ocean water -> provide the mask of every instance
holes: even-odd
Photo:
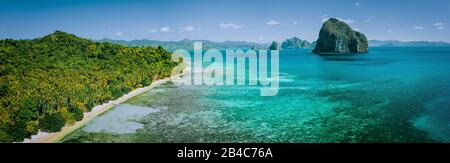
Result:
[[[280,50],[280,89],[278,95],[267,97],[260,96],[259,86],[175,86],[169,82],[134,98],[112,109],[63,139],[63,142],[241,142],[385,142],[450,142],[450,47],[377,47],[371,48],[369,54],[355,56],[333,57],[320,57],[307,50]]]

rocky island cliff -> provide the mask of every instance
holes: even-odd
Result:
[[[357,31],[355,31],[348,25],[346,23],[335,18],[331,18],[324,23],[320,31],[318,41],[317,39],[316,45],[312,53],[320,54],[318,55],[325,54],[341,54],[364,53],[368,53],[368,43],[367,39],[365,35]]]
[[[268,47],[268,50],[281,50],[281,44],[276,41],[271,42],[273,43]]]
[[[282,42],[281,48],[284,49],[297,49],[310,48],[310,44],[311,45],[308,41],[300,39],[301,38],[295,37],[291,37],[293,38],[286,39],[286,40]]]

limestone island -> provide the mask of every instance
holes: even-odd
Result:
[[[313,51],[313,53],[320,55],[348,55],[355,54],[368,53],[368,43],[367,39],[365,35],[357,31],[355,31],[348,25],[346,23],[335,18],[331,18],[325,22],[322,27],[320,31],[318,40],[316,41],[316,45]]]
[[[281,44],[276,41],[271,42],[273,43],[268,47],[268,50],[281,50]]]
[[[286,39],[286,40],[282,42],[281,48],[284,49],[299,49],[310,48],[312,44],[305,40],[303,40],[297,37],[291,37],[293,38]]]

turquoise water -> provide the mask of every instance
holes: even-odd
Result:
[[[280,89],[277,96],[262,97],[258,86],[178,86],[168,83],[134,98],[100,116],[64,139],[63,142],[441,142],[450,142],[450,47],[380,47],[371,49],[368,55],[340,57],[319,57],[306,50],[281,50],[280,55]]]

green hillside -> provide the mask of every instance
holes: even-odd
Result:
[[[101,43],[77,37],[60,31],[35,40],[0,40],[0,142],[21,141],[39,131],[52,132],[58,131],[66,124],[71,124],[82,119],[83,113],[91,110],[94,106],[117,98],[137,88],[149,85],[153,80],[170,76],[172,70],[176,64],[171,61],[171,55],[161,47],[127,47],[105,42]]]

